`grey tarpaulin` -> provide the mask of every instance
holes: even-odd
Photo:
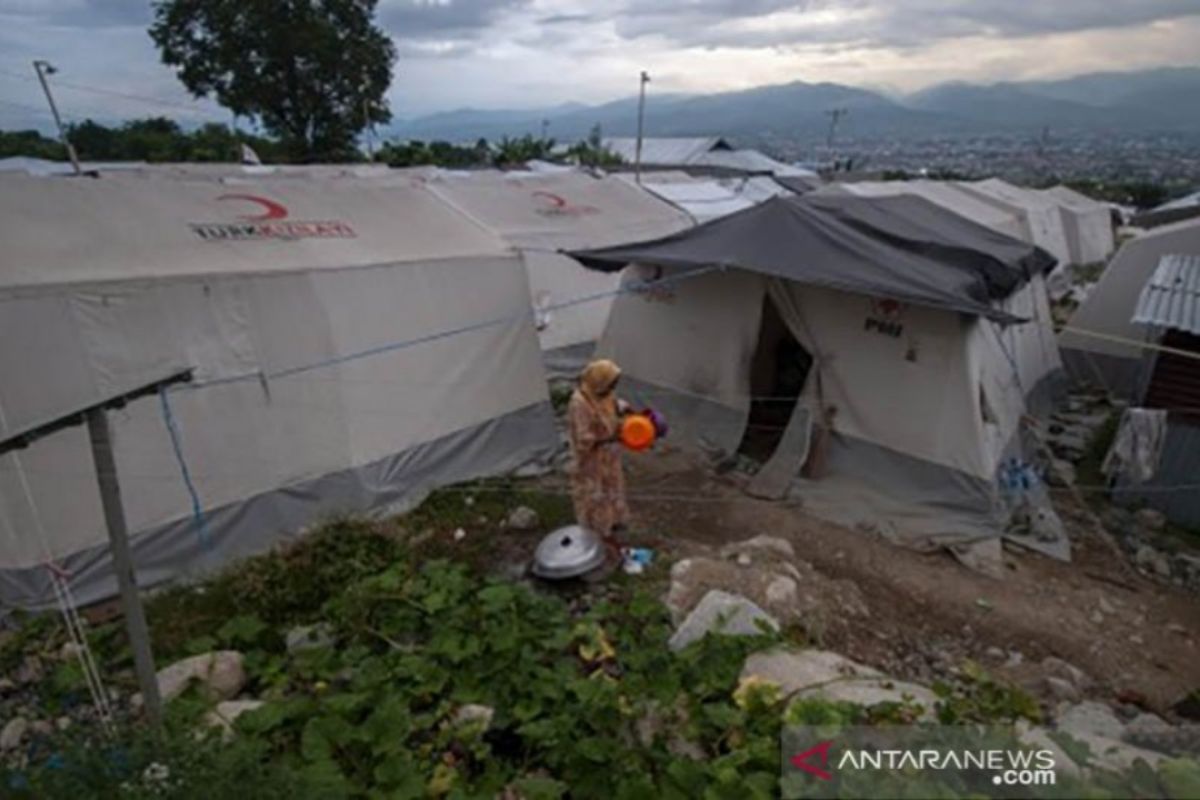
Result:
[[[1037,247],[989,228],[957,214],[947,214],[945,209],[923,198],[911,195],[869,198],[843,194],[819,193],[806,197],[804,201],[832,214],[845,223],[870,235],[875,235],[905,250],[934,258],[982,277],[992,298],[1006,297],[1034,276],[1051,271],[1057,263],[1053,256]]]
[[[973,260],[952,252],[934,256],[902,249],[876,232],[865,232],[802,198],[775,198],[755,207],[707,223],[696,228],[649,242],[569,253],[587,267],[611,272],[634,262],[679,267],[717,265],[784,278],[803,284],[898,300],[925,307],[957,311],[1012,324],[1023,320],[989,304],[993,296],[984,275],[971,265]]]

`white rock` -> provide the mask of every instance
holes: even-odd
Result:
[[[798,586],[795,580],[786,576],[780,576],[773,579],[767,586],[765,592],[767,603],[772,606],[787,606],[795,603],[797,598]]]
[[[83,650],[81,645],[75,642],[65,642],[59,652],[59,658],[64,661],[75,660]]]
[[[736,554],[751,551],[760,551],[766,553],[771,553],[789,559],[795,559],[795,552],[794,547],[790,541],[777,537],[766,535],[759,535],[747,540],[727,545],[721,549],[720,554],[722,558],[728,558]]]
[[[1105,598],[1101,597],[1098,603],[1098,609],[1102,614],[1112,615],[1116,613],[1115,607]]]
[[[454,541],[461,541],[465,539],[466,535],[466,531],[462,528],[459,528],[454,531],[453,535]]]
[[[217,700],[230,700],[237,696],[247,681],[242,654],[235,651],[216,651],[187,658],[168,666],[157,673],[160,696],[164,704],[182,695],[193,682],[201,683],[210,697]],[[130,700],[136,705],[141,705],[141,697]]]
[[[333,643],[333,630],[331,625],[323,622],[313,625],[299,626],[289,630],[286,636],[286,646],[287,652],[292,654],[306,651],[331,647]]]
[[[55,723],[56,728],[60,731],[64,731],[69,729],[73,723],[70,717],[66,716],[62,716],[57,719]]]
[[[752,558],[749,553],[742,552],[737,555],[736,562],[739,566],[748,567],[753,564]]]
[[[782,693],[799,697],[817,697],[869,706],[885,702],[901,702],[907,700],[920,704],[926,712],[932,711],[937,701],[936,695],[926,687],[910,683],[892,680],[880,672],[830,651],[778,649],[749,655],[740,676],[741,680],[756,677],[779,685]]]
[[[1019,719],[1015,726],[1017,737],[1024,743],[1032,747],[1050,752],[1054,760],[1054,767],[1057,773],[1077,778],[1081,776],[1082,770],[1050,735],[1046,728],[1039,726],[1032,726],[1027,720]]]
[[[1175,730],[1171,725],[1156,715],[1144,712],[1139,714],[1127,723],[1125,727],[1125,740],[1135,742],[1141,739],[1160,737],[1171,733]]]
[[[8,722],[0,732],[0,751],[8,752],[17,749],[20,745],[30,727],[30,723],[24,717],[16,717]]]
[[[760,624],[771,630],[779,630],[779,625],[776,620],[752,602],[743,597],[718,590],[710,590],[687,616],[669,640],[668,645],[672,651],[678,651],[709,633],[718,633],[726,635],[757,635],[761,633]]]
[[[1125,726],[1112,710],[1105,704],[1092,701],[1086,701],[1059,711],[1057,722],[1057,728],[1073,735],[1084,735],[1097,736],[1113,740],[1121,740],[1125,734]]]
[[[478,704],[466,704],[459,708],[452,717],[452,724],[456,726],[476,725],[485,730],[489,728],[494,717],[495,711],[492,707]]]
[[[1078,702],[1082,696],[1078,687],[1070,682],[1061,678],[1053,676],[1049,676],[1045,678],[1045,684],[1048,692],[1055,700],[1070,703]]]
[[[1042,660],[1041,667],[1048,676],[1058,678],[1069,683],[1081,691],[1086,690],[1092,683],[1091,678],[1081,669],[1059,658],[1052,656],[1048,656]]]
[[[534,530],[539,525],[539,517],[536,511],[526,506],[520,506],[512,511],[509,515],[506,521],[506,527],[513,530],[522,531]]]
[[[234,723],[244,713],[258,709],[264,705],[264,701],[253,699],[226,701],[217,704],[215,708],[205,716],[204,721],[206,726],[221,729],[223,738],[227,740],[235,734]]]

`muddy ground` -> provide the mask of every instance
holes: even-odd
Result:
[[[968,658],[1039,693],[1039,663],[1047,656],[1056,656],[1085,671],[1094,683],[1086,694],[1103,699],[1123,698],[1160,712],[1200,686],[1200,596],[1144,578],[1097,533],[1093,517],[1065,495],[1057,504],[1072,539],[1073,561],[1068,564],[1018,550],[1005,551],[1006,577],[995,579],[965,568],[946,552],[924,553],[907,550],[867,534],[811,517],[798,504],[761,501],[741,492],[738,473],[720,476],[680,453],[657,453],[628,459],[629,495],[635,518],[633,538],[672,560],[760,534],[784,537],[793,542],[798,555],[828,577],[855,582],[869,605],[869,619],[826,634],[820,644],[902,678],[928,681]],[[545,491],[565,490],[564,476],[555,474],[540,480]]]

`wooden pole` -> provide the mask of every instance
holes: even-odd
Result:
[[[161,725],[162,707],[148,630],[139,594],[129,547],[127,526],[124,514],[108,422],[104,408],[92,408],[85,413],[114,566],[123,606],[127,632],[134,657],[135,667],[147,715],[153,725]]]

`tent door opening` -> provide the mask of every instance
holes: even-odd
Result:
[[[812,356],[792,334],[770,297],[764,296],[758,341],[751,361],[750,378],[751,402],[747,425],[738,452],[760,462],[765,462],[775,452],[781,441],[803,389],[812,365]]]

